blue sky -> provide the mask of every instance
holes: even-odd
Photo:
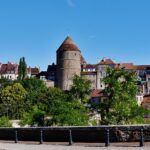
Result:
[[[9,61],[18,63],[20,57],[25,56],[28,66],[39,66],[42,70],[46,70],[48,65],[55,61],[56,51],[67,35],[69,34],[80,49],[83,55],[88,63],[97,63],[98,59],[102,59],[104,57],[112,58],[118,62],[132,62],[136,64],[150,64],[150,0],[0,0],[0,62],[5,63]]]

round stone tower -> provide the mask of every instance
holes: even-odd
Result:
[[[76,45],[74,43],[72,39],[68,36],[66,38],[59,48],[58,47],[57,54],[57,87],[61,88],[63,90],[69,90],[72,84],[72,80],[74,75],[80,75],[81,69],[81,65],[80,61],[81,55],[80,51]]]

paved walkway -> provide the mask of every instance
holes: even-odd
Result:
[[[57,145],[41,144],[43,145],[28,143],[29,144],[24,144],[20,143],[22,144],[6,143],[0,143],[0,150],[149,150],[150,148],[149,146],[143,147],[115,147],[117,146],[113,147],[112,146],[107,148],[105,147],[94,146],[86,145],[88,146],[82,145],[75,145],[71,146],[63,145]]]

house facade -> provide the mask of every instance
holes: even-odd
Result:
[[[0,67],[0,78],[3,78],[1,77],[6,78],[12,80],[16,80],[18,76],[18,64],[14,64],[14,63],[9,62],[6,64],[2,64],[1,62]]]
[[[18,78],[18,67],[19,65],[15,63],[9,62],[5,64],[0,63],[0,78],[6,78],[10,80],[17,80]],[[40,71],[39,68],[35,67],[35,68],[28,67],[30,68],[27,68],[27,77],[34,77],[38,75]]]

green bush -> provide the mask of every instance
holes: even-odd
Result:
[[[3,116],[1,117],[0,118],[0,127],[12,127],[12,125],[8,118],[4,116]]]
[[[44,118],[45,112],[39,109],[38,106],[33,106],[32,110],[30,112],[24,113],[20,123],[20,125],[25,126],[23,125],[38,126],[44,126]]]

